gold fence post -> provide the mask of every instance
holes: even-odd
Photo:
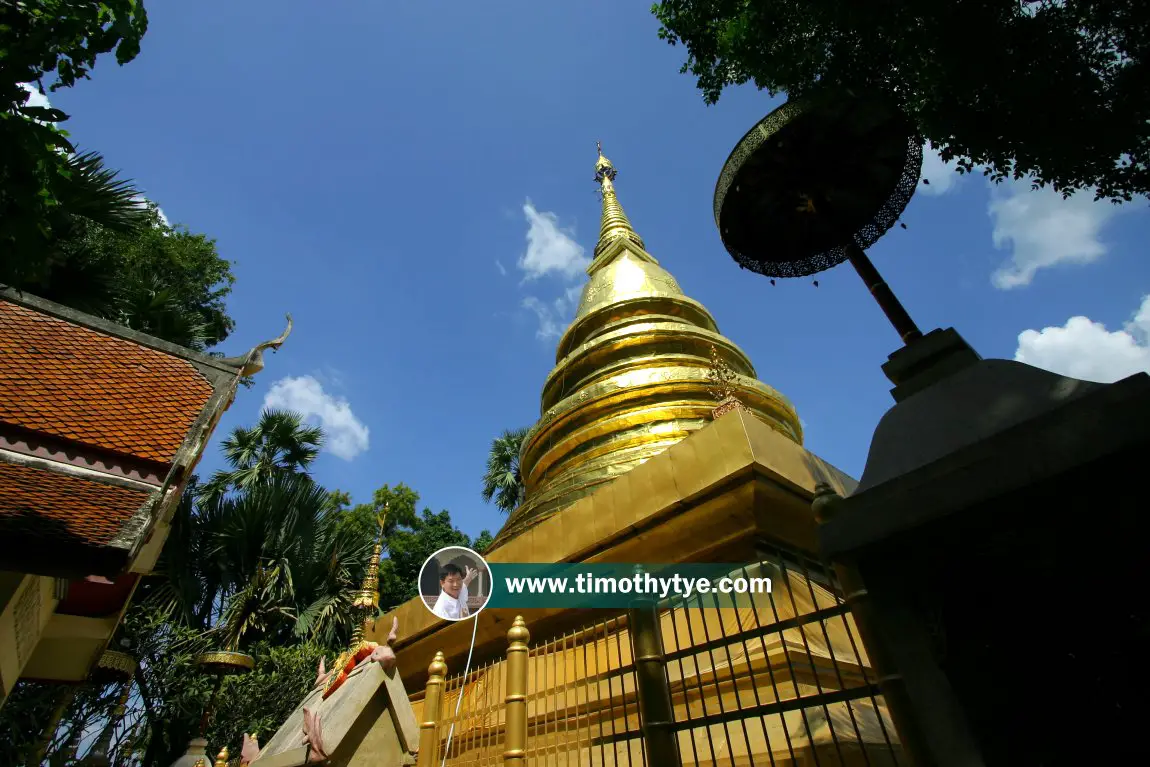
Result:
[[[436,767],[439,762],[438,756],[439,738],[438,733],[440,713],[440,708],[447,669],[443,653],[438,651],[428,669],[429,677],[427,682],[420,726],[419,748],[417,759],[417,767]]]
[[[530,635],[522,616],[517,616],[507,634],[509,642],[507,661],[506,692],[506,730],[504,760],[505,767],[509,765],[518,767],[526,764],[527,718],[527,679],[528,643]]]
[[[669,684],[665,668],[664,648],[657,604],[650,600],[635,600],[629,610],[628,618],[643,736],[646,744],[647,764],[660,767],[681,765],[677,739],[674,730],[674,715]]]

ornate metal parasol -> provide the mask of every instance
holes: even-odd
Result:
[[[217,697],[225,676],[247,673],[254,669],[254,659],[249,655],[233,650],[222,650],[205,653],[198,656],[195,662],[204,671],[216,677],[210,699],[203,712],[200,724],[200,737],[205,738],[212,717],[214,713]]]
[[[216,651],[202,654],[196,658],[196,664],[207,673],[213,674],[221,677],[228,675],[245,673],[254,669],[254,659],[249,655],[234,651]]]
[[[133,677],[137,664],[137,660],[130,652],[106,649],[100,657],[90,675],[92,681],[98,684],[105,684],[129,680]],[[121,643],[127,645],[126,641]]]
[[[714,212],[724,246],[740,266],[773,278],[801,277],[814,274],[850,260],[905,343],[922,334],[863,252],[896,222],[916,189],[922,164],[922,141],[900,110],[880,99],[861,98],[849,92],[824,91],[780,106],[751,129],[735,147],[722,169],[715,191]]]
[[[111,765],[112,743],[115,731],[126,711],[133,678],[138,662],[136,658],[128,652],[105,649],[90,675],[93,684],[102,685],[114,683],[120,685],[120,694],[117,703],[100,734],[86,756],[79,764],[83,767],[107,767]],[[120,643],[125,650],[130,649],[130,643],[125,639]],[[59,717],[54,717],[53,721],[58,723]]]

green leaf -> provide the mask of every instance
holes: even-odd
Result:
[[[27,117],[45,122],[52,123],[62,122],[69,119],[69,115],[58,109],[38,106],[23,106],[18,108],[19,112]]]

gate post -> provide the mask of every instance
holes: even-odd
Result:
[[[930,767],[934,762],[913,703],[908,693],[905,680],[893,659],[887,646],[880,637],[871,599],[857,569],[847,562],[831,562],[859,634],[863,647],[878,678],[878,684],[901,743],[914,767]],[[838,510],[838,505],[843,499],[827,482],[817,482],[811,508],[820,527],[830,520]]]
[[[420,726],[419,748],[417,759],[417,767],[435,767],[439,764],[438,751],[439,743],[438,730],[440,715],[440,709],[445,678],[448,671],[443,653],[438,651],[428,669],[429,677],[427,682]]]
[[[504,759],[505,767],[521,767],[526,764],[527,718],[527,679],[528,643],[530,635],[522,616],[516,616],[507,636],[509,643],[507,658],[506,697],[506,729]]]
[[[670,766],[678,767],[681,763],[676,734],[673,729],[674,715],[666,668],[657,603],[650,600],[634,600],[628,618],[641,719],[642,732],[646,745],[647,764],[656,767]]]

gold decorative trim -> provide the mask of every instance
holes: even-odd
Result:
[[[202,654],[196,658],[197,665],[208,667],[215,673],[231,673],[251,671],[254,667],[254,659],[250,656],[242,653],[230,651],[217,651]]]

